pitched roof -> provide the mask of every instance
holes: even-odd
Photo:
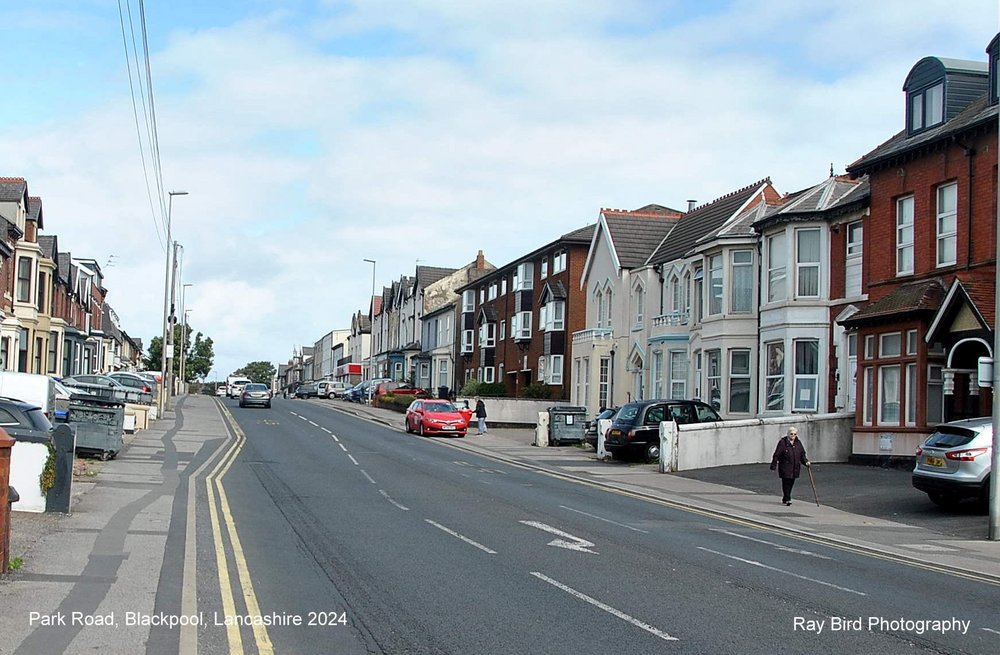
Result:
[[[904,314],[923,313],[933,313],[939,309],[947,290],[941,279],[935,278],[931,280],[915,282],[902,285],[885,296],[871,303],[840,323],[845,326],[854,327],[894,318]]]
[[[854,174],[867,173],[883,164],[889,164],[896,158],[908,153],[925,148],[930,148],[933,144],[958,133],[981,126],[996,125],[998,106],[989,103],[989,94],[987,93],[977,99],[951,120],[932,128],[909,137],[904,129],[847,167],[848,172]]]
[[[718,230],[742,208],[744,204],[766,185],[770,185],[770,177],[742,188],[694,209],[684,215],[665,238],[661,242],[647,260],[646,264],[662,264],[683,257],[703,235]]]
[[[0,202],[16,202],[27,201],[27,186],[25,178],[15,177],[0,177]]]
[[[32,196],[33,197],[29,197],[29,202],[27,210],[27,220],[37,223],[38,228],[44,229],[43,222],[42,202],[41,198]]]
[[[608,230],[608,234],[621,266],[628,269],[642,266],[653,251],[683,215],[673,210],[650,211],[644,208],[634,211],[611,209],[602,209],[601,213]]]
[[[558,241],[571,242],[575,242],[589,244],[592,237],[595,226],[594,223],[572,231],[561,236]]]
[[[786,196],[781,204],[770,206],[767,212],[753,224],[757,230],[779,223],[800,220],[818,220],[833,217],[854,207],[864,206],[870,198],[870,191],[868,175],[857,178],[845,176],[832,176],[813,186]]]
[[[38,243],[44,256],[50,260],[55,261],[57,256],[57,239],[56,235],[40,235],[38,238]]]
[[[961,283],[969,297],[975,304],[977,309],[989,326],[996,326],[995,318],[996,314],[995,307],[995,283],[988,280],[963,280]]]

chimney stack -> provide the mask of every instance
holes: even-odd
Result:
[[[476,262],[475,267],[478,270],[485,270],[485,260],[483,251],[480,249],[476,258]]]
[[[697,203],[697,201],[693,199],[688,199],[687,202],[688,203],[687,212],[691,212],[695,207]]]

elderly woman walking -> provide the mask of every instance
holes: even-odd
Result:
[[[798,439],[798,429],[793,426],[788,429],[787,435],[780,439],[773,455],[770,470],[777,470],[782,483],[782,502],[787,506],[791,505],[791,494],[795,481],[800,476],[801,464],[807,467],[811,465],[802,442]]]

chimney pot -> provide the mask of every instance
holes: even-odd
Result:
[[[688,205],[687,210],[688,212],[692,211],[695,207],[697,203],[697,201],[693,199],[688,199],[687,201]]]

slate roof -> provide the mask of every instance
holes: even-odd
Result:
[[[745,202],[760,190],[763,185],[770,184],[770,179],[766,178],[760,181],[733,192],[694,209],[684,215],[648,258],[645,264],[661,264],[681,258],[690,250],[703,235],[714,232],[724,225]]]
[[[608,234],[621,266],[630,269],[642,266],[658,245],[674,226],[683,214],[674,210],[665,209],[650,211],[648,207],[633,211],[613,209],[602,209],[601,213],[608,230]]]
[[[72,258],[70,253],[60,253],[57,254],[58,262],[57,260],[59,278],[65,283],[71,284],[73,281],[73,271],[75,268],[72,264]]]
[[[566,289],[561,280],[556,280],[554,281],[547,281],[543,286],[543,290],[539,297],[541,301],[552,300],[566,300],[568,296]]]
[[[57,239],[56,235],[40,235],[38,238],[38,243],[44,256],[52,261],[56,261],[57,251]]]
[[[121,340],[121,331],[114,323],[111,316],[111,308],[106,302],[102,306],[102,331],[106,334]]]
[[[419,288],[425,288],[429,285],[457,272],[458,269],[450,268],[423,266],[416,266],[416,279]]]
[[[595,224],[591,224],[572,231],[561,236],[558,241],[564,241],[582,243],[589,245],[596,225]]]
[[[937,142],[958,133],[992,123],[996,123],[997,119],[998,106],[989,104],[989,94],[986,93],[972,103],[954,118],[933,128],[909,137],[904,129],[847,167],[848,172],[854,174],[867,173],[882,164],[888,164],[898,157],[921,148],[929,148]]]
[[[27,220],[37,223],[38,228],[44,229],[43,222],[42,201],[40,197],[29,197],[29,203],[27,209]]]
[[[772,205],[764,215],[754,223],[754,227],[759,230],[778,223],[805,220],[813,221],[833,217],[852,208],[864,206],[869,201],[870,191],[868,177],[852,178],[845,176],[832,176],[812,187],[788,195],[780,205]]]
[[[10,177],[0,177],[0,202],[19,202],[26,200],[27,188],[26,180],[24,178]]]
[[[847,319],[840,323],[845,326],[854,327],[900,316],[901,314],[932,313],[939,309],[948,291],[940,278],[935,278],[931,280],[915,282],[902,285],[887,295],[869,304]]]
[[[495,308],[491,303],[480,307],[477,323],[481,324],[485,320],[486,323],[496,323],[498,320],[498,314]]]

